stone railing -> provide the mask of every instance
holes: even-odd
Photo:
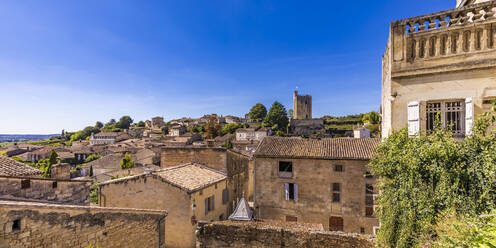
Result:
[[[392,37],[393,61],[402,61],[412,63],[433,58],[449,57],[455,55],[465,55],[469,53],[492,50],[496,49],[496,0],[486,2],[469,6],[401,20],[392,23]]]

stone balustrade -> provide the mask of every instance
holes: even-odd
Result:
[[[496,0],[471,5],[464,7],[396,21],[391,24],[391,34],[389,46],[392,54],[392,72],[399,71],[424,69],[428,67],[432,67],[440,64],[453,63],[464,60],[461,57],[484,52],[494,52],[496,48]],[[453,58],[457,56],[461,58]]]

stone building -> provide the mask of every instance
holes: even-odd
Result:
[[[121,132],[99,132],[101,133],[94,134],[92,133],[90,137],[89,141],[91,145],[103,145],[114,144],[118,142],[129,138],[129,135],[125,133]]]
[[[294,114],[293,119],[312,119],[312,96],[308,95],[300,96],[298,95],[298,91],[294,91],[293,98],[293,108]]]
[[[198,221],[206,221],[223,220],[227,218],[229,213],[227,208],[229,196],[229,192],[227,188],[227,178],[224,173],[196,164],[191,163],[167,168],[158,171],[106,182],[99,185],[99,200],[100,206],[109,207],[119,207],[149,209],[168,210],[168,215],[165,230],[165,243],[167,247],[195,247],[196,243],[195,231]]]
[[[154,129],[160,129],[164,127],[165,127],[165,125],[164,118],[162,117],[154,117],[153,119],[152,117],[151,124],[151,128]]]
[[[474,118],[491,108],[490,100],[496,99],[496,40],[496,1],[480,0],[457,0],[457,8],[392,22],[390,26],[389,40],[383,58],[382,93],[382,136],[387,137],[392,131],[407,127],[411,136],[428,133],[434,128],[438,112],[442,126],[452,128],[454,135],[461,138],[471,133]]]
[[[236,141],[261,141],[264,137],[273,135],[272,134],[272,130],[270,128],[258,127],[251,127],[247,128],[240,128],[236,129]]]
[[[125,209],[67,205],[48,203],[13,201],[6,201],[0,200],[0,243],[0,247],[87,247],[91,245],[95,247],[121,247],[125,248],[146,247],[155,247],[164,248],[165,220],[168,212],[160,210]]]
[[[276,137],[267,137],[262,142],[255,153],[255,173],[254,177],[255,215],[258,218],[322,224],[326,230],[373,234],[379,225],[377,220],[374,216],[374,200],[377,192],[374,188],[375,180],[368,171],[367,165],[379,141],[378,139],[312,139]]]

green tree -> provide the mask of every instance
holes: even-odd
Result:
[[[364,123],[375,124],[379,124],[380,120],[380,115],[376,112],[370,112],[366,114],[362,117],[362,122]]]
[[[93,168],[92,165],[90,165],[89,174],[90,177],[94,176]]]
[[[97,121],[95,125],[96,128],[100,129],[104,127],[103,123],[99,121]]]
[[[98,183],[93,185],[90,188],[90,202],[93,204],[97,205],[98,203]]]
[[[116,127],[118,128],[125,129],[129,129],[130,125],[133,123],[133,119],[129,116],[124,116],[120,118],[119,122],[116,123]]]
[[[139,127],[145,127],[145,122],[143,121],[139,121],[137,125]]]
[[[112,118],[113,119],[110,119],[108,123],[105,124],[107,125],[111,125],[116,124],[116,120]]]
[[[381,223],[377,238],[380,245],[387,247],[416,247],[423,245],[422,237],[428,236],[435,237],[435,227],[440,217],[447,211],[453,210],[468,216],[475,217],[488,212],[496,208],[496,152],[496,133],[487,132],[488,127],[494,123],[496,118],[493,112],[475,120],[473,134],[461,141],[455,139],[451,131],[442,129],[438,126],[430,136],[424,134],[414,138],[409,137],[407,128],[394,133],[377,147],[376,154],[370,163],[374,174],[380,178],[377,186],[380,193],[378,200],[378,207],[377,214]]]
[[[120,169],[124,170],[125,169],[129,169],[134,167],[134,163],[129,153],[126,153],[122,159],[120,163]]]
[[[233,145],[231,141],[229,140],[227,140],[224,146],[226,149],[232,149],[233,147]]]
[[[235,133],[237,129],[242,127],[242,125],[237,123],[228,123],[230,124],[226,124],[221,130],[221,134],[222,136],[227,134],[231,134]]]
[[[289,121],[288,119],[286,110],[284,106],[280,103],[276,101],[277,102],[274,102],[269,111],[263,122],[263,126],[267,127],[271,127],[274,131],[279,131],[286,132]]]
[[[263,104],[259,103],[256,103],[251,109],[249,113],[249,116],[252,121],[257,122],[262,122],[265,118],[267,114],[267,110],[265,106]]]
[[[88,163],[90,162],[98,159],[102,157],[101,156],[100,154],[92,154],[90,155],[85,159],[84,163]]]

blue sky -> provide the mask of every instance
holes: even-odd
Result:
[[[381,57],[384,52],[390,21],[452,8],[456,0],[421,0],[414,3],[404,0],[306,1],[204,0],[192,1],[123,1],[99,0],[77,1],[33,1],[3,0],[0,7],[0,133],[57,133],[64,129],[71,131],[124,115],[130,115],[136,120],[144,120],[154,116],[164,116],[167,120],[184,116],[197,117],[209,113],[244,115],[254,103],[261,102],[269,108],[274,101],[280,101],[288,109],[292,108],[292,91],[298,86],[300,93],[313,95],[314,118],[324,115],[344,115],[378,110],[380,105]]]

